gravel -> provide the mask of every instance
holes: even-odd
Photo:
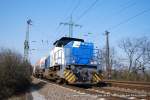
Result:
[[[34,79],[33,82],[35,85],[36,83],[38,87],[32,87],[31,91],[32,89],[32,92],[33,100],[100,100],[95,96],[83,93],[81,93],[77,91],[67,88],[54,84],[50,83],[40,80]],[[46,84],[42,84],[41,86],[41,82],[43,82]]]

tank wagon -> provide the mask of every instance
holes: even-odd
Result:
[[[96,49],[94,49],[94,45],[95,44],[86,42],[82,39],[66,37],[63,37],[53,43],[54,46],[47,57],[45,58],[43,67],[37,67],[40,65],[36,65],[37,68],[35,68],[36,70],[40,68],[42,72],[42,74],[40,71],[36,71],[39,72],[39,75],[36,74],[36,76],[40,76],[49,79],[54,80],[57,82],[66,82],[70,84],[93,84],[101,82],[103,78],[102,74],[97,72],[98,63],[96,57],[97,59]]]
[[[41,77],[43,77],[43,73],[45,70],[45,63],[47,62],[45,62],[47,58],[45,57],[42,58],[36,62],[37,63],[33,66],[33,70],[34,76],[39,77],[43,78]]]

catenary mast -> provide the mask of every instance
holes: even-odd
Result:
[[[82,26],[74,23],[72,20],[72,16],[71,14],[70,21],[68,22],[61,22],[60,25],[68,25],[69,27],[69,37],[73,37],[73,27],[80,27],[81,29]]]
[[[32,20],[30,19],[28,20],[27,21],[27,26],[26,33],[26,37],[24,43],[24,60],[27,61],[29,60],[29,29],[31,24],[32,26],[31,22],[32,24]]]

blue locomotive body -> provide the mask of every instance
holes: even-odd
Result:
[[[94,48],[93,43],[80,42],[76,41],[72,41],[68,43],[68,44],[64,46],[65,51],[65,55],[66,63],[67,65],[72,64],[78,64],[80,65],[87,64],[85,65],[89,64],[93,57],[93,52]]]
[[[64,80],[69,83],[73,84],[80,83],[96,83],[100,82],[103,78],[103,77],[101,74],[97,73],[97,61],[94,48],[94,44],[92,43],[84,42],[84,40],[82,39],[72,38],[66,37],[62,37],[62,38],[58,40],[54,43],[54,47],[50,52],[50,53],[46,59],[45,60],[45,69],[48,69],[48,72],[44,73],[43,75],[47,77],[52,78],[56,80]]]

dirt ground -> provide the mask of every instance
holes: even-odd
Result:
[[[37,79],[33,79],[32,84],[30,88],[30,91],[24,94],[19,95],[11,97],[9,100],[99,100],[95,97],[87,94],[81,93],[80,93],[76,91],[66,88],[63,87],[58,85],[54,84],[44,81]]]

